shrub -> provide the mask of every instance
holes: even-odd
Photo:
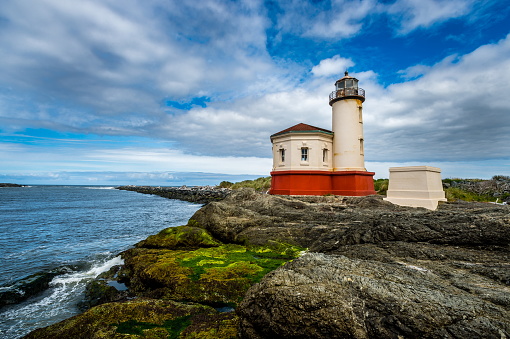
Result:
[[[374,188],[377,193],[378,194],[382,195],[386,195],[388,189],[389,183],[389,179],[376,179],[378,180],[374,180]]]
[[[218,186],[218,187],[223,188],[231,188],[234,183],[227,181],[222,181]]]
[[[262,177],[254,180],[247,180],[233,184],[231,187],[233,189],[237,189],[247,187],[253,188],[257,191],[266,191],[270,189],[271,185],[271,177]]]

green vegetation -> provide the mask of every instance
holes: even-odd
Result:
[[[222,244],[216,240],[204,229],[197,227],[198,223],[191,218],[187,226],[171,227],[163,230],[157,234],[149,236],[147,239],[137,244],[137,247],[154,248],[165,248],[170,249],[207,247],[218,246]]]
[[[445,186],[445,194],[448,201],[454,201],[458,200],[482,202],[508,201],[510,197],[510,176],[496,175],[489,180],[477,179],[467,179],[453,178],[443,179],[443,186]]]
[[[181,266],[191,268],[192,272],[189,276],[193,282],[202,279],[208,280],[213,279],[220,280],[243,279],[250,285],[260,281],[264,275],[280,266],[284,263],[292,259],[296,258],[303,249],[298,247],[279,243],[274,248],[266,247],[248,247],[232,244],[223,245],[215,248],[205,249],[200,249],[191,253],[181,255],[177,261]]]
[[[234,312],[219,313],[211,307],[203,305],[180,303],[170,300],[138,298],[124,302],[116,302],[103,304],[92,308],[83,313],[47,327],[38,329],[25,337],[29,339],[80,338],[179,338],[185,339],[198,338],[232,339],[236,337],[238,319]]]
[[[234,184],[234,183],[227,181],[223,181],[217,186],[220,188],[231,188]]]
[[[473,201],[482,202],[486,202],[495,201],[495,197],[488,195],[482,195],[459,188],[455,187],[450,187],[445,189],[445,195],[448,201],[453,201],[460,200],[472,202]]]
[[[266,191],[270,189],[271,185],[271,177],[262,177],[254,180],[247,180],[233,184],[229,187],[232,189],[237,189],[246,187],[253,188],[257,191]],[[220,184],[220,188],[223,183],[224,187],[229,182],[223,182],[221,183]]]
[[[135,320],[131,319],[127,321],[121,323],[117,325],[116,333],[127,334],[131,334],[135,335],[144,336],[144,330],[153,329],[158,328],[166,330],[168,334],[165,338],[172,339],[177,339],[183,330],[187,328],[191,323],[191,315],[186,315],[188,316],[179,317],[175,319],[167,320],[161,325],[144,322],[139,322]]]
[[[299,255],[303,248],[273,241],[266,246],[246,246],[235,244],[224,244],[212,237],[205,229],[189,226],[181,226],[167,229],[138,243],[136,247],[123,253],[125,264],[119,276],[130,276],[129,283],[130,289],[140,296],[184,301],[201,302],[208,304],[235,305],[240,301],[249,287],[255,283],[260,281],[264,275]]]
[[[374,188],[378,195],[386,195],[388,188],[389,183],[389,179],[378,179],[374,180]]]

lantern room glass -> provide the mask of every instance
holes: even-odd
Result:
[[[348,89],[358,89],[358,80],[354,78],[350,78],[346,79],[342,79],[340,80],[336,83],[337,89],[337,90]]]

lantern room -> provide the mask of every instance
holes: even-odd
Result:
[[[339,79],[335,84],[335,90],[330,95],[330,105],[339,100],[350,98],[355,98],[361,100],[363,103],[365,99],[365,91],[361,88],[358,87],[359,80],[353,77],[349,76],[347,71],[346,71],[343,78]]]

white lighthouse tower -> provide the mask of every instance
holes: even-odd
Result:
[[[344,77],[338,80],[335,84],[335,90],[330,94],[329,103],[332,108],[332,131],[334,132],[333,149],[333,171],[366,171],[364,163],[364,146],[362,112],[362,104],[365,99],[365,93],[363,89],[358,87],[358,79],[349,76],[347,70]]]

